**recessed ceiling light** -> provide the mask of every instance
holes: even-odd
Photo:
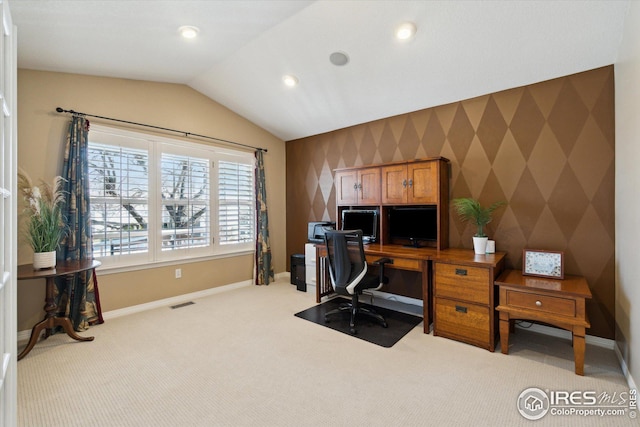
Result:
[[[400,40],[408,40],[412,38],[415,34],[417,30],[416,25],[411,22],[407,22],[400,25],[396,30],[396,38]]]
[[[199,28],[198,28],[194,26],[180,26],[178,30],[182,37],[189,39],[193,39],[197,36],[199,32]]]
[[[341,66],[345,65],[349,62],[349,58],[347,54],[343,52],[333,52],[330,56],[329,58],[331,63],[337,66]]]
[[[297,85],[299,81],[298,78],[292,75],[287,75],[283,76],[283,81],[285,85],[289,87],[293,87]]]

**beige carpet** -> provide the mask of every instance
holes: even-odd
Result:
[[[286,281],[281,280],[267,287],[249,286],[194,300],[195,304],[177,309],[161,308],[114,319],[90,329],[94,342],[76,342],[60,333],[38,344],[18,365],[19,426],[411,426],[484,425],[488,426],[571,425],[639,425],[627,417],[546,417],[534,423],[523,418],[516,408],[518,395],[529,386],[552,390],[592,390],[611,393],[628,391],[613,351],[588,345],[584,377],[574,375],[572,353],[569,341],[520,330],[512,338],[511,355],[494,353],[447,339],[423,334],[421,323],[391,348],[380,347],[299,318],[293,314],[315,304],[311,294],[300,292]]]

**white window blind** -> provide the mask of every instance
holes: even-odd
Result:
[[[94,143],[90,143],[88,152],[89,164],[91,212],[94,257],[148,252],[149,248],[149,156],[147,151],[143,150]]]
[[[209,160],[205,158],[197,158],[163,153],[161,164],[162,226],[162,251],[198,247],[209,246],[211,242],[211,230],[209,216],[210,195],[209,174]]]
[[[249,242],[254,240],[254,216],[255,206],[253,165],[244,163],[235,163],[221,160],[218,164],[219,194],[219,220],[220,244],[227,244]]]

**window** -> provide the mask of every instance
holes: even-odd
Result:
[[[106,265],[123,266],[253,250],[255,234],[254,158],[252,153],[238,152],[192,143],[93,125],[89,134],[89,173],[94,256]]]
[[[163,251],[196,247],[207,247],[211,239],[211,230],[209,218],[210,207],[209,162],[207,158],[197,158],[181,155],[173,155],[163,153],[161,162],[162,246]]]
[[[219,215],[221,244],[233,244],[254,241],[254,219],[255,203],[253,189],[253,169],[251,165],[221,161],[219,165]]]

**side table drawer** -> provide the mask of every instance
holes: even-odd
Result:
[[[451,300],[444,298],[436,298],[435,309],[435,327],[434,331],[436,335],[440,335],[456,339],[483,347],[488,348],[490,344],[490,323],[489,308],[464,302]]]
[[[489,269],[462,265],[435,263],[434,294],[437,297],[444,297],[474,302],[481,304],[490,304],[490,293],[493,288],[489,276]]]
[[[556,297],[545,295],[539,295],[508,290],[506,291],[506,305],[513,307],[521,308],[543,312],[551,313],[571,317],[575,317],[576,313],[575,299]]]

